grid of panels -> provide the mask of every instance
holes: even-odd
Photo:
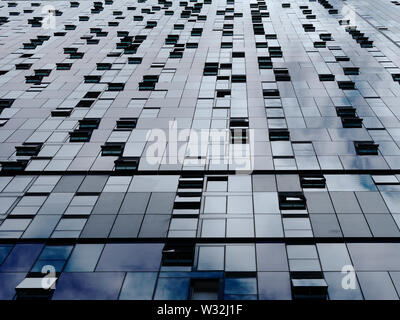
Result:
[[[283,244],[278,243],[250,244],[243,243],[209,244],[198,244],[193,249],[192,266],[176,266],[166,265],[163,256],[163,243],[123,243],[101,244],[51,245],[37,244],[28,244],[4,245],[0,246],[0,283],[2,287],[0,293],[1,299],[12,299],[15,295],[15,287],[23,280],[35,278],[45,265],[54,265],[59,278],[52,299],[127,299],[154,300],[209,299],[253,299],[289,300],[295,295],[291,289],[291,279],[295,273],[307,272],[321,273],[326,281],[329,299],[338,300],[382,299],[397,300],[400,287],[400,261],[398,257],[399,243],[349,243]],[[354,290],[346,290],[341,285],[343,277],[342,265],[354,263],[357,276]]]
[[[400,232],[400,133],[399,128],[400,64],[398,4],[394,1],[344,0],[207,0],[173,1],[161,0],[39,1],[2,1],[0,9],[0,299],[400,299],[398,239]],[[354,289],[343,288],[345,266],[355,268]],[[242,173],[239,163],[219,161],[237,155],[251,161]],[[41,281],[46,271],[55,271],[49,281],[57,287],[44,290]],[[162,131],[166,142],[154,153],[154,135]],[[199,132],[205,139],[198,141]]]
[[[304,176],[286,174],[274,175],[210,175],[202,178],[203,186],[195,197],[183,197],[179,188],[179,176],[167,175],[106,176],[101,175],[30,176],[0,177],[1,222],[0,229],[0,239],[78,239],[195,238],[199,239],[222,238],[306,238],[396,238],[400,236],[400,175],[353,175],[325,174],[325,186],[309,185],[304,181]],[[300,204],[287,201],[286,195],[299,197]]]

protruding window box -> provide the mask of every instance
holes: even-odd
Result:
[[[77,130],[70,132],[69,131],[70,138],[70,142],[89,142],[92,134],[92,130],[83,130],[77,129]]]
[[[154,90],[155,88],[155,84],[156,84],[155,82],[143,81],[139,83],[139,91],[141,91]]]
[[[177,43],[179,39],[179,35],[168,35],[168,36],[165,41],[165,44],[168,45],[173,45]]]
[[[316,300],[326,300],[327,298],[328,286],[325,280],[321,278],[322,279],[291,279],[291,285],[292,289],[293,299],[297,300],[302,299],[311,300],[309,299]]]
[[[50,69],[35,69],[34,71],[36,76],[39,76],[44,77],[49,76],[52,70]]]
[[[112,66],[112,63],[97,63],[97,70],[110,70]]]
[[[184,49],[175,49],[171,52],[170,53],[170,58],[175,59],[179,59],[183,57],[183,53]]]
[[[128,64],[140,64],[142,63],[142,59],[144,58],[140,57],[129,57],[128,60]]]
[[[116,48],[119,49],[124,49],[128,47],[130,46],[128,45],[131,45],[133,41],[133,37],[132,36],[126,37],[122,38],[120,42],[116,44]]]
[[[28,83],[35,84],[41,84],[42,78],[44,77],[33,75],[29,76],[25,76],[26,81],[27,85]]]
[[[92,27],[94,28],[90,28],[90,33],[97,33],[102,31],[102,29],[97,27]]]
[[[79,128],[80,130],[84,130],[86,129],[91,130],[98,129],[101,119],[97,118],[84,118],[86,119],[79,120]]]
[[[193,197],[181,196],[177,196],[175,199],[174,205],[174,209],[200,209],[201,199],[201,197]]]
[[[157,26],[157,21],[149,20],[148,22],[147,20],[146,28],[153,28]]]
[[[280,93],[278,89],[263,89],[263,95],[265,98],[272,97],[276,97],[280,96]]]
[[[274,58],[281,58],[283,55],[281,49],[281,47],[270,47],[268,48],[270,56]]]
[[[16,99],[0,99],[0,109],[9,108],[11,107],[15,100]]]
[[[99,43],[99,39],[91,38],[92,39],[87,39],[86,42],[88,45],[97,45]]]
[[[363,48],[372,48],[373,46],[373,41],[367,40],[364,40],[360,41],[360,46]]]
[[[374,143],[374,141],[354,141],[354,144],[356,152],[359,155],[378,155],[378,150],[379,144]]]
[[[124,90],[125,84],[123,83],[108,83],[108,91],[120,91]]]
[[[359,75],[359,68],[357,67],[343,67],[344,74],[347,75]]]
[[[29,70],[31,68],[32,64],[25,63],[22,63],[14,65],[16,66],[16,70]]]
[[[335,79],[335,75],[331,74],[319,74],[319,80],[322,81],[334,81]]]
[[[337,62],[346,62],[350,61],[350,58],[347,56],[336,56],[335,58]]]
[[[326,48],[326,42],[324,41],[315,41],[314,44],[314,48]]]
[[[336,107],[336,111],[338,116],[341,117],[355,117],[356,115],[356,110],[354,107],[350,106],[338,106],[340,107]]]
[[[198,189],[202,190],[203,187],[204,179],[203,177],[180,177],[179,180],[178,189]]]
[[[193,28],[191,32],[191,36],[201,36],[203,31],[203,29],[201,28]]]
[[[338,81],[338,87],[343,90],[354,90],[355,88],[355,83],[352,81]]]
[[[141,43],[145,40],[147,39],[147,35],[136,35],[134,41],[134,43]]]
[[[269,129],[269,140],[272,141],[289,141],[290,139],[290,133],[288,129]]]
[[[263,35],[265,33],[264,29],[262,25],[261,26],[253,24],[253,28],[255,36],[256,35]],[[254,18],[253,16],[253,23],[255,19]],[[257,44],[256,42],[256,46],[257,48]],[[268,47],[268,44],[267,45]]]
[[[72,47],[67,47],[62,50],[64,50],[64,54],[71,54],[77,52],[78,48]]]
[[[128,129],[130,130],[136,128],[137,122],[137,118],[121,118],[117,121],[116,125],[117,129]]]
[[[138,170],[140,158],[138,157],[120,157],[120,158],[114,161],[115,167],[115,171],[136,171]]]
[[[320,39],[323,41],[331,41],[333,40],[331,34],[329,33],[323,33],[319,35]]]
[[[16,293],[16,299],[21,300],[37,300],[35,299],[49,300],[54,292],[57,279],[56,277],[33,277],[29,278],[29,277],[23,280],[15,289]]]
[[[76,29],[76,25],[65,25],[65,30],[75,30]]]
[[[177,244],[173,243],[169,244],[167,243],[164,247],[162,253],[162,266],[193,266],[195,248],[194,244],[189,243],[187,244]]]
[[[306,199],[303,193],[299,192],[280,192],[278,193],[279,201],[279,206],[281,210],[302,210],[306,209]]]
[[[343,117],[341,118],[342,124],[344,128],[360,128],[362,127],[363,119],[358,117],[359,116],[356,116],[352,117]]]
[[[304,31],[307,32],[315,32],[315,27],[311,24],[303,24]]]
[[[155,88],[155,86],[158,81],[159,76],[157,75],[144,75],[143,77],[143,81],[139,83],[139,90],[154,90]]]
[[[205,63],[205,66],[203,71],[203,75],[206,76],[216,76],[218,73],[218,63]]]
[[[326,180],[324,176],[319,174],[312,174],[308,175],[300,175],[300,179],[301,187],[304,188],[325,188],[326,186]]]
[[[184,24],[174,24],[174,30],[183,30],[184,28]]]
[[[32,43],[23,43],[24,49],[31,50],[35,49],[37,45],[36,45]],[[41,27],[41,24],[40,25]]]
[[[353,26],[349,26],[351,27],[346,27],[346,31],[351,35],[353,39],[357,39],[361,37],[364,37],[364,33],[362,33]]]
[[[122,53],[121,51],[112,51],[114,52],[109,52],[107,55],[107,57],[119,57],[123,54]]]
[[[72,66],[72,63],[56,63],[56,69],[59,70],[70,70]]]
[[[137,44],[133,44],[131,45],[130,45],[124,48],[124,53],[127,54],[136,54],[137,50],[139,46]]]
[[[24,142],[23,145],[19,146],[15,146],[17,156],[37,156],[41,149],[42,145],[42,143],[28,143]]]
[[[81,100],[76,104],[75,108],[90,108],[94,102],[94,100]]]
[[[54,117],[67,117],[71,115],[73,109],[71,108],[58,108],[56,109],[51,111],[51,115]]]
[[[117,31],[117,37],[125,37],[129,36],[129,31],[121,30],[119,31]]]
[[[231,118],[230,121],[230,128],[248,128],[249,124],[249,122],[248,118]]]
[[[76,53],[71,53],[70,55],[70,59],[81,59],[84,55],[84,53],[82,52],[74,52]]]
[[[99,83],[101,79],[101,76],[99,75],[88,75],[84,76],[84,82],[87,83]]]
[[[109,32],[101,31],[99,32],[97,32],[96,35],[98,37],[107,37],[108,33]]]
[[[246,75],[232,75],[231,78],[231,82],[234,83],[245,83],[246,81]]]
[[[50,39],[50,36],[46,35],[38,35],[37,37],[37,41],[36,39],[30,40],[37,44],[41,44],[45,41],[46,41]]]
[[[230,138],[231,144],[247,144],[248,142],[248,128],[231,128],[230,131]]]
[[[272,69],[273,65],[271,58],[272,57],[258,57],[259,70],[260,69]]]
[[[274,70],[275,80],[278,81],[290,81],[291,79],[288,69],[284,68],[275,68]]]
[[[38,46],[42,45],[45,40],[44,39],[40,39],[38,38],[36,39],[31,39],[31,43],[37,46]]]
[[[194,49],[198,48],[198,43],[194,42],[187,42],[186,44],[186,48],[189,49]]]
[[[102,154],[102,156],[122,156],[125,145],[125,143],[115,142],[106,142],[105,144],[101,146]]]
[[[13,172],[24,171],[28,163],[28,160],[16,160],[14,161],[4,161],[0,162],[1,166],[2,172]]]

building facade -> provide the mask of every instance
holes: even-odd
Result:
[[[258,300],[325,299],[335,300],[398,300],[400,289],[400,2],[385,0],[190,0],[14,1],[0,1],[0,299],[163,300],[195,299]]]

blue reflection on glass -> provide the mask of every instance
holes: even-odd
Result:
[[[154,300],[183,300],[187,299],[189,290],[190,278],[159,278],[157,288]]]
[[[151,300],[153,295],[155,285],[157,278],[157,272],[136,272],[134,273],[127,273],[122,289],[120,296],[120,299],[125,300]]]
[[[56,289],[52,299],[59,300],[77,300],[81,299],[94,300],[117,300],[119,293],[125,274],[121,272],[89,272],[87,273],[63,273],[58,280]]]

